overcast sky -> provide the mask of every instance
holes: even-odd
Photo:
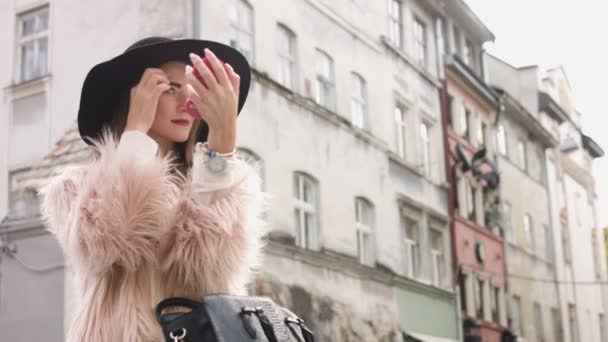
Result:
[[[575,105],[583,115],[583,131],[594,139],[608,153],[608,109],[604,101],[608,100],[607,88],[608,74],[608,21],[605,16],[608,11],[608,3],[604,1],[580,0],[465,0],[496,36],[496,42],[485,47],[488,51],[515,66],[536,65],[543,67],[563,65],[573,89]],[[597,209],[600,227],[608,227],[608,156],[594,160],[594,171],[599,199]]]

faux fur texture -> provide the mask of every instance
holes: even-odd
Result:
[[[161,330],[154,317],[154,308],[159,301],[169,296],[183,296],[199,300],[204,293],[244,294],[253,269],[260,264],[262,240],[266,225],[260,218],[270,197],[261,190],[261,181],[255,168],[240,160],[236,160],[231,184],[226,188],[210,191],[204,190],[203,184],[192,183],[192,173],[204,172],[195,164],[187,177],[176,176],[170,172],[172,160],[168,157],[148,160],[118,153],[116,140],[108,133],[94,146],[99,156],[92,164],[68,169],[39,190],[43,198],[41,210],[49,230],[54,233],[75,273],[78,286],[77,304],[66,342],[145,341],[163,341]]]

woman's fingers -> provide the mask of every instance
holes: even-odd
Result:
[[[162,93],[170,89],[171,87],[168,83],[159,83],[153,88],[153,92],[154,98],[156,101],[162,94]]]
[[[215,77],[210,70],[199,56],[191,52],[190,57],[194,68],[196,68],[199,74],[200,74],[208,88],[213,91],[219,88],[219,84]]]
[[[240,87],[240,77],[234,70],[230,64],[226,64],[227,67],[229,71],[228,74],[233,91],[234,91],[238,99]]]
[[[159,81],[155,77],[162,76],[166,78],[166,77],[162,69],[156,68],[147,68],[144,72],[140,80],[139,85],[140,85],[145,88],[149,88],[151,86],[155,86],[158,82]],[[157,82],[153,84],[153,80]]]
[[[229,84],[229,80],[225,70],[222,63],[210,49],[206,48],[205,51],[205,56],[210,63],[214,74],[218,80],[218,84],[222,86]]]
[[[186,77],[191,88],[201,97],[206,97],[210,96],[210,94],[211,90],[206,88],[197,78],[193,73],[194,69],[190,66],[186,66]]]
[[[154,72],[156,73],[151,73],[147,81],[144,86],[147,89],[153,89],[160,83],[164,83],[168,84],[170,82],[169,81],[165,74],[161,72],[161,73]]]

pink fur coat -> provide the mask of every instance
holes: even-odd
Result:
[[[195,149],[194,164],[187,177],[180,177],[170,173],[171,161],[158,155],[156,143],[144,133],[125,132],[118,143],[108,133],[94,146],[100,157],[89,164],[68,169],[41,188],[43,217],[48,227],[57,238],[76,277],[77,292],[65,295],[76,297],[76,308],[66,337],[67,342],[134,342],[163,341],[161,330],[154,316],[155,305],[162,299],[173,296],[183,296],[199,300],[204,293],[244,294],[253,269],[258,265],[264,224],[259,218],[268,197],[261,190],[260,180],[255,169],[236,157],[230,161],[228,169],[221,175],[211,174],[202,164],[200,145]]]

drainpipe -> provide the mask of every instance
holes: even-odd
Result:
[[[201,12],[202,0],[192,0],[192,35],[194,39],[201,39],[202,37]]]

